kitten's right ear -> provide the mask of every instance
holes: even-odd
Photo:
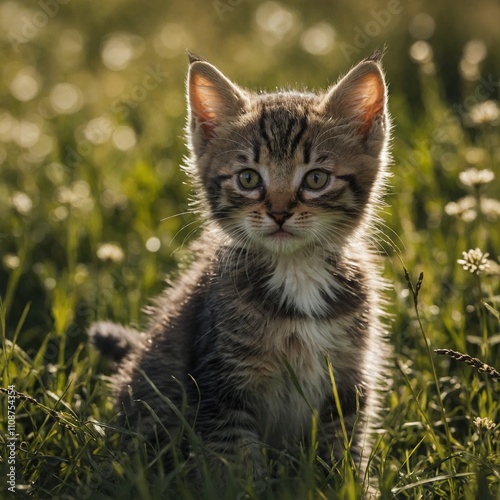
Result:
[[[247,98],[244,91],[235,85],[210,63],[195,58],[190,65],[188,76],[188,97],[190,113],[190,128],[194,135],[199,129],[207,140],[213,137],[218,127],[227,120],[244,112],[247,104]]]

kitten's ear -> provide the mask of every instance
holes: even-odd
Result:
[[[356,66],[334,86],[328,91],[321,104],[322,111],[332,117],[345,118],[359,122],[358,131],[365,139],[369,135],[375,122],[385,124],[387,93],[383,73],[378,61],[373,59],[366,59]],[[382,121],[376,119],[381,117]]]
[[[247,99],[244,91],[227,79],[221,72],[208,62],[194,59],[191,63],[188,75],[188,97],[190,112],[190,127],[193,134],[200,128],[206,139],[210,139],[214,134],[217,128],[227,120],[244,112],[247,104]]]

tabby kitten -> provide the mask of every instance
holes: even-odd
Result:
[[[282,91],[256,94],[236,86],[210,63],[191,55],[187,87],[189,109],[188,142],[191,154],[186,169],[194,181],[207,227],[192,248],[193,262],[151,307],[151,326],[145,337],[112,323],[97,323],[90,332],[95,344],[121,361],[116,376],[117,406],[122,412],[122,423],[141,433],[156,451],[168,444],[179,427],[179,407],[209,450],[214,472],[222,456],[258,477],[262,472],[262,446],[295,451],[310,440],[313,410],[320,416],[319,451],[327,461],[343,457],[342,417],[349,439],[354,432],[354,457],[363,471],[371,451],[369,435],[378,417],[377,393],[388,352],[381,323],[380,278],[371,250],[374,213],[383,190],[389,132],[386,89],[379,53],[359,63],[348,74],[324,93]],[[328,362],[332,367],[341,407],[341,418],[333,394]]]

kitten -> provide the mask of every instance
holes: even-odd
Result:
[[[120,362],[116,378],[117,407],[122,411],[122,422],[145,437],[156,451],[170,442],[179,427],[179,407],[211,453],[215,472],[220,455],[257,476],[262,473],[262,446],[293,451],[310,440],[313,410],[320,416],[319,453],[329,461],[331,448],[336,461],[343,456],[342,417],[349,439],[354,432],[352,453],[363,473],[371,451],[370,432],[378,422],[377,390],[385,376],[384,363],[389,354],[381,321],[381,281],[371,247],[376,208],[383,192],[389,135],[386,86],[380,63],[380,52],[359,63],[345,77],[322,94],[287,91],[255,94],[232,83],[212,64],[191,55],[187,86],[189,113],[187,132],[190,156],[186,170],[192,176],[207,227],[192,248],[193,262],[151,307],[151,326],[145,338],[118,325],[98,322],[90,332],[95,344]],[[339,416],[327,362],[331,362],[343,417]]]

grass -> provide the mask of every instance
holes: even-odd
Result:
[[[207,470],[205,453],[165,474],[157,462],[149,462],[139,439],[133,454],[117,452],[118,429],[109,392],[108,367],[87,344],[86,329],[93,320],[107,318],[141,327],[141,308],[161,289],[163,277],[184,260],[184,242],[194,236],[198,223],[188,214],[169,217],[186,209],[189,190],[177,166],[184,152],[180,137],[183,115],[173,104],[165,118],[153,114],[162,88],[150,92],[141,109],[135,101],[113,127],[128,126],[136,131],[137,146],[124,151],[105,143],[77,140],[67,130],[78,130],[94,115],[84,107],[75,115],[62,115],[37,126],[57,147],[37,161],[36,152],[3,139],[2,150],[19,162],[1,165],[0,212],[9,216],[0,220],[1,251],[0,284],[0,380],[5,390],[13,383],[16,393],[16,496],[36,498],[198,498],[202,489],[206,498],[221,498]],[[404,498],[500,499],[500,386],[495,374],[500,368],[500,235],[498,231],[500,179],[500,135],[496,122],[470,123],[470,111],[480,109],[481,100],[458,116],[444,99],[440,80],[421,67],[416,69],[421,89],[422,113],[416,116],[405,106],[404,95],[395,88],[391,107],[395,122],[393,178],[384,217],[385,235],[382,239],[384,275],[391,285],[388,295],[391,341],[395,348],[392,385],[385,395],[385,430],[378,435],[373,463],[383,499]],[[313,451],[306,450],[277,467],[278,475],[263,486],[232,478],[225,498],[358,498],[361,491],[347,457],[334,471],[327,470]],[[474,273],[457,263],[464,252],[477,248],[490,254],[489,268]],[[1,432],[0,496],[6,496],[8,464],[7,433]],[[460,181],[460,174],[472,168],[492,170],[497,176],[488,182]],[[0,418],[6,430],[8,394],[0,392]],[[196,460],[202,473],[195,488],[191,472]],[[68,151],[77,151],[81,158],[68,161]],[[182,79],[170,83],[181,94]]]

